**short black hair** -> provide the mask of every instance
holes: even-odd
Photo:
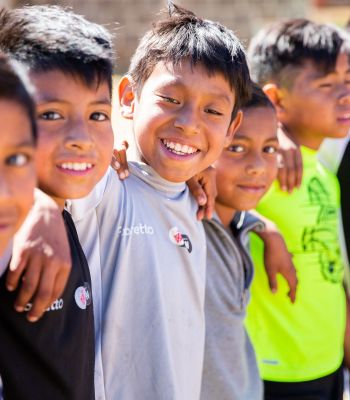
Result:
[[[308,61],[313,63],[318,70],[325,74],[329,73],[334,69],[336,61],[340,51],[344,51],[350,54],[349,46],[349,42],[346,34],[339,29],[329,24],[320,24],[304,19],[290,19],[274,23],[258,32],[252,39],[248,51],[248,58],[252,79],[260,85],[263,85],[269,82],[274,82],[288,88],[292,85],[296,72]]]
[[[245,110],[252,108],[269,108],[275,110],[275,108],[273,104],[268,97],[264,92],[257,84],[253,84],[252,87],[252,94],[250,99],[244,104],[243,103],[242,109]]]
[[[31,130],[34,143],[36,142],[37,135],[36,116],[34,101],[31,96],[33,89],[30,85],[25,70],[16,62],[4,54],[0,52],[0,99],[14,102],[21,106],[28,117],[31,126]]]
[[[24,64],[33,72],[46,72],[56,69],[79,77],[88,87],[102,81],[106,81],[111,89],[112,85],[113,60],[112,35],[102,26],[88,21],[83,17],[74,13],[69,9],[56,6],[26,6],[21,8],[7,10],[3,8],[0,12],[0,49],[5,52],[10,53],[15,59]]]
[[[189,60],[192,66],[201,65],[208,71],[209,75],[216,73],[222,73],[225,78],[235,92],[236,102],[232,115],[233,118],[241,105],[250,97],[250,77],[244,50],[240,42],[233,32],[219,23],[208,20],[204,20],[187,10],[169,2],[169,7],[164,18],[153,24],[153,28],[143,36],[132,58],[128,72],[137,90],[141,90],[143,84],[149,77],[157,64],[161,61],[175,65],[179,65],[183,60]]]

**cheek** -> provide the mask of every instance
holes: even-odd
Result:
[[[112,155],[114,143],[114,139],[112,131],[108,132],[110,133],[101,133],[100,135],[96,135],[95,141],[95,145],[98,153],[99,159],[103,162],[110,163]]]
[[[23,174],[14,181],[12,186],[13,200],[16,206],[18,214],[17,230],[21,224],[22,224],[30,209],[33,203],[34,188],[36,187],[36,176],[34,166],[27,169],[26,174]]]
[[[277,165],[277,157],[267,161],[267,178],[266,183],[269,187],[277,177],[278,170]]]

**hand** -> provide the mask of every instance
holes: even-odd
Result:
[[[113,154],[111,163],[111,167],[117,172],[120,180],[123,180],[129,176],[129,174],[127,158],[126,152],[129,146],[127,141],[123,141],[121,147],[122,148],[118,150],[116,149],[113,150]]]
[[[208,168],[195,176],[186,182],[193,196],[196,200],[199,206],[197,213],[197,219],[201,220],[205,218],[211,219],[215,208],[215,199],[217,195],[216,182],[216,172],[214,168],[208,166]]]
[[[278,157],[278,174],[277,178],[280,184],[281,190],[291,193],[295,188],[299,188],[302,182],[303,166],[301,154],[299,146],[289,138],[285,129],[281,125],[278,130],[278,136],[280,147]]]
[[[19,285],[19,292],[15,302],[15,309],[21,313],[28,302],[32,302],[32,307],[27,314],[27,319],[31,322],[37,321],[51,304],[62,294],[69,276],[71,265],[70,249],[62,216],[61,211],[54,201],[48,196],[37,190],[35,196],[35,203],[26,220],[14,238],[13,254],[6,280],[7,290],[14,291]]]
[[[298,282],[295,267],[292,260],[292,256],[289,252],[282,236],[273,222],[261,216],[255,211],[252,213],[264,222],[266,227],[265,230],[254,232],[264,241],[264,263],[269,283],[269,287],[273,293],[276,293],[278,289],[277,282],[277,273],[281,274],[286,280],[289,287],[289,291],[288,295],[293,304],[295,301]]]

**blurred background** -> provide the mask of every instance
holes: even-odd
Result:
[[[200,16],[218,21],[232,29],[246,46],[251,36],[264,25],[277,19],[289,17],[306,17],[316,21],[325,22],[332,22],[343,27],[350,18],[350,0],[175,0],[175,3],[183,6],[193,11]],[[96,22],[104,24],[116,33],[116,48],[118,55],[116,71],[119,75],[127,71],[131,53],[135,50],[139,39],[150,26],[152,21],[156,18],[157,14],[166,4],[166,0],[79,0],[61,1],[39,0],[30,1],[26,0],[0,0],[0,5],[12,8],[28,4],[57,4],[65,6],[70,6],[77,12]]]

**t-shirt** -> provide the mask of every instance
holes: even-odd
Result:
[[[350,133],[347,137],[339,139],[327,139],[323,142],[319,151],[319,158],[322,163],[334,173],[337,175],[340,186],[341,212],[340,229],[339,239],[340,238],[342,252],[346,267],[345,270],[345,281],[350,297],[350,269],[349,265],[350,247],[350,164]]]
[[[205,305],[206,331],[205,350],[202,383],[201,400],[261,400],[263,396],[263,389],[253,348],[244,326],[244,320],[249,299],[249,290],[253,275],[253,266],[249,255],[245,247],[247,243],[248,233],[251,229],[256,228],[262,224],[248,214],[236,213],[242,218],[236,218],[232,221],[230,230],[226,230],[217,216],[203,222],[207,239],[207,279]]]
[[[132,400],[136,399],[165,400],[171,399],[186,400],[199,399],[204,347],[204,299],[206,252],[204,231],[201,223],[196,220],[196,204],[184,183],[172,183],[163,179],[151,168],[145,164],[130,163],[131,176],[126,181],[120,181],[115,172],[111,169],[94,190],[86,199],[74,201],[71,208],[79,236],[94,276],[100,275],[101,284],[94,289],[102,295],[101,306],[94,318],[99,323],[97,327],[102,353],[104,394],[101,390],[97,398]]]
[[[310,149],[301,147],[304,169],[302,187],[289,195],[281,191],[278,184],[274,183],[271,189],[262,200],[257,209],[260,213],[275,222],[285,239],[288,249],[292,254],[299,282],[295,305],[291,303],[287,295],[288,291],[287,283],[282,279],[278,280],[279,291],[274,295],[270,292],[263,264],[263,249],[262,242],[252,234],[251,248],[256,273],[252,288],[252,299],[248,309],[247,327],[255,349],[261,374],[265,380],[290,382],[311,380],[333,373],[342,363],[345,323],[345,294],[343,286],[343,275],[344,269],[339,247],[338,232],[339,189],[336,177],[319,163],[316,152]]]
[[[4,399],[22,400],[35,399],[65,400],[94,399],[94,337],[93,312],[89,269],[70,216],[65,210],[63,214],[71,250],[72,262],[72,268],[67,285],[62,296],[56,300],[46,311],[43,317],[35,323],[28,322],[25,313],[19,313],[14,310],[14,303],[18,292],[10,292],[5,288],[6,272],[0,279],[0,375],[2,379]],[[29,302],[25,308],[26,312],[32,307]]]

